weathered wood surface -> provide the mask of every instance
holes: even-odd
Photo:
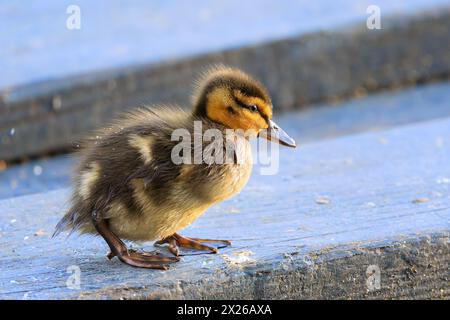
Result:
[[[345,135],[369,131],[376,131],[395,126],[447,117],[450,117],[450,82],[439,82],[393,92],[388,91],[370,95],[364,98],[351,100],[336,104],[322,104],[308,110],[296,111],[275,114],[275,119],[290,135],[303,144],[323,139],[330,139]],[[73,166],[76,160],[73,156],[63,155],[39,160],[29,161],[23,164],[12,166],[3,171],[0,170],[0,199],[21,195],[43,192],[60,188],[68,187]]]
[[[9,161],[56,151],[67,150],[77,138],[88,130],[101,126],[119,111],[142,104],[163,103],[179,103],[185,106],[190,97],[192,81],[207,64],[224,63],[239,67],[253,74],[267,85],[277,109],[288,110],[323,101],[334,101],[351,96],[360,97],[377,90],[426,82],[435,79],[448,79],[450,72],[450,63],[448,55],[450,12],[448,7],[440,8],[434,7],[431,14],[408,15],[388,17],[392,1],[384,1],[382,30],[368,30],[366,24],[367,13],[363,10],[354,16],[359,25],[352,27],[342,27],[336,21],[325,18],[317,21],[335,21],[324,28],[313,27],[310,34],[288,35],[280,40],[248,45],[227,46],[221,51],[208,53],[197,56],[163,62],[147,60],[143,63],[121,68],[108,68],[103,72],[93,70],[87,74],[68,76],[61,79],[45,79],[40,83],[33,83],[0,91],[0,159]],[[61,58],[65,63],[71,55],[58,53],[59,57],[48,62],[59,67],[44,69],[56,71],[78,68],[80,60],[62,65],[56,62]],[[72,31],[67,42],[84,49],[80,43],[71,38],[85,33],[76,34]],[[104,61],[88,49],[84,53],[97,60]],[[133,42],[127,46],[144,46],[144,40]],[[15,139],[10,138],[10,129],[15,127]],[[229,19],[224,19],[227,29],[233,24]],[[409,2],[403,8],[418,9]],[[345,16],[346,7],[336,11]],[[115,32],[112,36],[115,45],[118,36]],[[355,6],[351,1],[345,1],[348,7]],[[111,52],[101,46],[97,51]],[[86,26],[82,32],[89,34],[90,29]],[[97,44],[95,33],[90,40]],[[343,24],[354,20],[345,18]],[[44,49],[45,58],[50,53]],[[307,22],[302,30],[308,30]],[[55,14],[54,9],[47,14]],[[154,46],[154,41],[146,44]],[[434,0],[431,5],[440,1]],[[11,64],[16,72],[15,64]],[[243,34],[240,28],[238,34]]]
[[[68,189],[0,201],[0,269],[0,298],[32,299],[37,298],[271,298],[448,298],[450,294],[449,282],[450,180],[450,117],[442,120],[401,127],[385,131],[344,137],[305,145],[295,150],[281,149],[280,172],[274,176],[260,176],[256,167],[251,181],[240,195],[211,209],[183,233],[192,236],[229,238],[233,240],[233,247],[221,250],[219,255],[187,255],[169,271],[140,270],[126,266],[116,260],[108,261],[105,256],[107,248],[101,239],[87,236],[50,239],[49,234],[66,207]],[[73,290],[66,287],[68,277],[67,268],[74,265],[81,269],[81,289]],[[371,291],[367,286],[367,268],[372,265],[381,270],[381,288]],[[143,247],[152,248],[147,242]]]

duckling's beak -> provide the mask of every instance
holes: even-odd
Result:
[[[296,142],[282,129],[274,122],[271,120],[269,120],[269,128],[260,132],[258,136],[266,139],[270,141],[277,142],[282,145],[295,148],[296,146]]]

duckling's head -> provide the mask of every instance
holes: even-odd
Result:
[[[194,108],[194,115],[204,117],[232,129],[240,129],[290,147],[296,147],[295,141],[291,138],[278,126],[272,120],[272,103],[267,90],[261,83],[242,71],[238,69],[222,66],[216,66],[206,71],[198,82],[196,91],[193,98]]]

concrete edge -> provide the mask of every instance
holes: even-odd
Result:
[[[364,96],[369,92],[426,82],[437,79],[447,79],[450,74],[450,58],[445,44],[450,42],[450,9],[441,11],[404,17],[398,16],[384,19],[383,30],[368,30],[364,24],[328,32],[319,32],[286,39],[157,64],[151,64],[85,75],[12,89],[0,93],[0,159],[9,161],[68,149],[74,141],[90,130],[103,124],[119,112],[142,104],[163,103],[175,103],[186,105],[189,100],[192,80],[208,64],[223,63],[239,67],[253,74],[265,83],[272,94],[276,109],[288,110],[323,101],[334,102],[344,98]],[[14,136],[10,134],[14,127]]]

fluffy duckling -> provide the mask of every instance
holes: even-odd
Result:
[[[167,264],[178,261],[179,247],[217,252],[217,248],[204,243],[219,243],[219,248],[232,244],[226,240],[187,238],[176,233],[190,224],[210,207],[238,193],[248,181],[252,168],[252,159],[249,136],[244,134],[227,135],[228,129],[241,129],[284,145],[295,147],[295,142],[272,121],[272,104],[266,88],[252,77],[237,69],[221,66],[210,68],[200,79],[193,97],[193,112],[187,112],[180,108],[163,106],[139,109],[124,116],[86,141],[81,151],[82,160],[77,172],[71,207],[56,227],[55,235],[64,230],[68,230],[101,235],[110,247],[109,259],[116,256],[124,263],[137,267],[167,269]],[[218,147],[223,149],[228,161],[207,163],[197,156],[195,143],[183,144],[187,149],[179,148],[180,140],[172,138],[177,129],[184,133],[190,134],[194,141],[210,129],[223,134],[223,143]],[[137,241],[157,240],[156,245],[168,244],[168,249],[176,257],[168,257],[157,253],[139,252],[127,248],[122,239]],[[205,139],[199,143],[203,151],[211,150],[211,142]],[[195,132],[195,122],[202,124],[200,133]],[[182,157],[183,161],[173,161],[176,154]]]

